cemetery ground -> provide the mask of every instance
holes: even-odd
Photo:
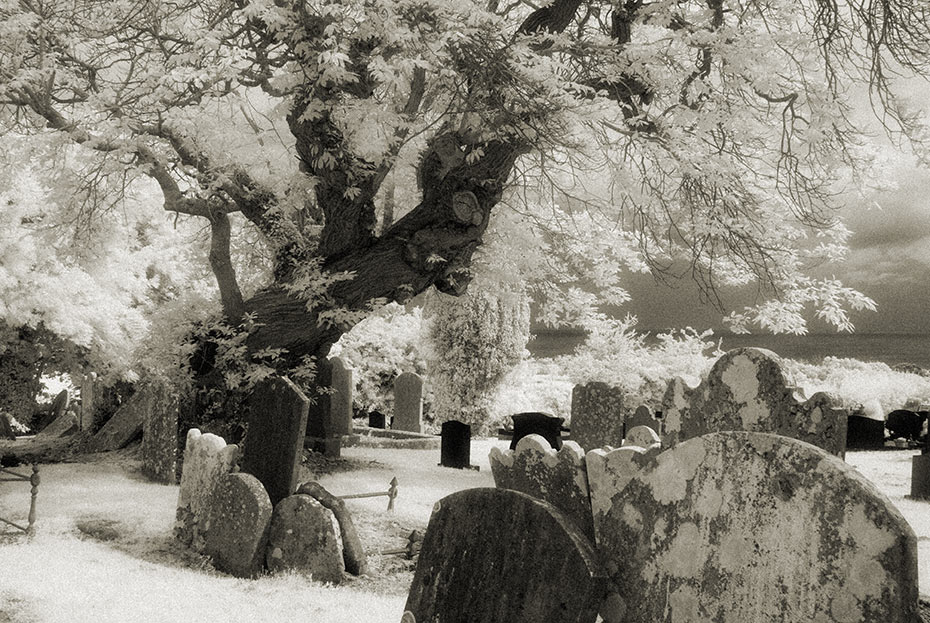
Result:
[[[371,575],[359,578],[349,576],[341,586],[325,585],[295,574],[264,576],[255,580],[237,579],[214,571],[207,560],[179,547],[172,536],[178,487],[151,483],[139,473],[138,447],[116,452],[76,456],[66,462],[43,465],[38,502],[37,534],[31,538],[7,532],[0,540],[0,623],[59,623],[145,621],[248,621],[317,620],[331,622],[394,622],[400,620],[414,565],[403,556],[379,555],[378,551],[402,548],[411,529],[424,530],[436,500],[461,489],[494,486],[487,455],[492,447],[506,448],[509,443],[495,439],[475,439],[472,443],[472,463],[481,466],[480,471],[438,468],[439,450],[345,447],[342,460],[314,460],[304,467],[304,479],[317,479],[334,494],[384,490],[392,475],[400,482],[395,512],[386,512],[385,497],[347,500],[370,559]],[[903,514],[919,538],[920,594],[930,596],[930,503],[908,499],[912,451],[847,452],[846,461],[872,480]],[[28,487],[2,482],[0,506],[4,515],[23,522],[28,506]]]

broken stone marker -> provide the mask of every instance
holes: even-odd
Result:
[[[820,392],[805,401],[799,400],[788,386],[777,355],[767,350],[752,348],[740,348],[728,352],[719,358],[707,376],[697,388],[691,389],[681,379],[671,382],[663,399],[662,409],[664,416],[663,444],[668,447],[678,442],[712,432],[735,430],[758,432],[770,432],[808,442],[842,458],[845,453],[847,416],[830,395]]]
[[[300,389],[285,377],[272,377],[256,385],[249,396],[249,412],[248,431],[244,444],[241,471],[255,475],[266,489],[273,505],[294,493],[298,484],[298,472],[302,455],[309,407],[309,401]]]
[[[593,382],[583,385],[577,385],[573,388],[571,404],[571,439],[587,450],[609,445],[618,447],[623,441],[625,416],[623,409],[623,396],[621,390],[601,382]]]
[[[267,493],[257,478],[249,474],[235,473],[226,475],[217,486],[211,498],[205,528],[203,553],[212,558],[215,567],[219,570],[238,577],[251,578],[260,574],[264,566],[270,523],[273,509]]]
[[[233,470],[238,454],[238,447],[234,445],[227,445],[223,438],[209,433],[203,435],[199,429],[190,429],[187,434],[176,515],[175,536],[183,543],[198,552],[204,551],[203,533],[213,493],[221,480]]]
[[[563,512],[573,520],[587,537],[593,541],[594,536],[584,452],[578,444],[572,441],[565,441],[559,451],[552,449],[549,442],[539,435],[529,435],[521,439],[514,450],[503,451],[495,446],[491,449],[489,458],[496,487],[519,491],[548,502]]]
[[[640,425],[628,429],[627,435],[622,446],[638,446],[645,449],[649,449],[657,445],[661,445],[661,440],[659,436],[650,426]]]
[[[740,623],[751,621],[795,621],[912,623],[918,619],[917,555],[915,535],[904,518],[874,485],[837,457],[805,442],[769,433],[721,432],[690,439],[664,452],[643,452],[634,446],[611,451],[593,450],[586,455],[598,552],[618,591],[627,620],[664,622],[693,621]]]
[[[602,568],[591,544],[572,521],[549,503],[513,490],[477,488],[458,492],[437,501],[426,531],[402,620],[435,623],[594,623],[605,592]]]
[[[423,378],[416,374],[411,372],[404,372],[397,376],[394,382],[394,416],[391,429],[421,433],[422,427]]]
[[[344,565],[339,527],[332,512],[309,495],[297,494],[285,498],[275,507],[272,516],[266,558],[267,567],[271,571],[295,570],[320,582],[339,583],[343,579]]]

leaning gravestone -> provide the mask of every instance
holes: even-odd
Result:
[[[212,496],[220,481],[233,470],[238,454],[238,447],[234,445],[227,445],[223,438],[209,433],[203,435],[199,429],[190,429],[187,434],[182,472],[176,513],[175,536],[184,544],[199,552],[203,550],[203,533]]]
[[[719,358],[707,376],[697,388],[691,389],[680,378],[670,383],[663,399],[664,427],[663,444],[667,446],[711,432],[734,430],[775,433],[808,442],[840,457],[845,454],[847,416],[830,395],[820,392],[804,402],[798,400],[787,384],[777,355],[767,350],[752,348],[740,348],[728,352]]]
[[[721,432],[690,439],[664,452],[644,452],[635,448],[591,451],[586,455],[598,551],[622,599],[626,620],[674,623],[680,621],[715,621],[719,623],[741,623],[749,621],[796,621],[913,623],[918,617],[917,557],[916,537],[904,518],[875,486],[836,456],[805,442],[767,433]]]
[[[394,382],[394,416],[391,429],[421,433],[422,431],[423,378],[416,374],[411,372],[405,372],[398,375]]]
[[[219,570],[239,577],[250,578],[260,574],[264,566],[272,508],[268,495],[259,481],[251,474],[236,473],[226,475],[219,483],[210,499],[204,535],[204,554],[211,557],[215,567]]]
[[[68,390],[64,389],[58,393],[46,412],[38,421],[36,425],[36,429],[39,433],[44,430],[54,422],[66,413],[70,400]]]
[[[248,432],[244,443],[241,470],[256,476],[266,489],[273,505],[290,495],[296,490],[308,415],[309,401],[300,389],[285,377],[272,377],[256,385],[248,398],[249,409]]]
[[[572,521],[550,504],[517,491],[479,488],[460,491],[442,499],[436,504],[424,537],[414,577],[406,603],[403,621],[426,623],[539,623],[594,623],[605,592],[600,565],[592,545]]]
[[[601,382],[592,382],[582,385],[577,385],[572,389],[571,410],[571,439],[587,450],[608,445],[619,446],[624,438],[624,426],[623,395],[621,390]]]
[[[309,495],[297,494],[284,499],[273,508],[266,559],[267,568],[273,572],[295,570],[320,582],[339,583],[343,579],[344,565],[339,526],[332,512]]]
[[[496,447],[491,448],[489,458],[496,487],[519,491],[548,502],[570,517],[588,538],[593,541],[594,535],[584,451],[578,444],[572,441],[566,441],[557,452],[544,437],[537,435],[527,435],[520,440],[515,449],[503,451]]]
[[[77,433],[79,429],[79,424],[77,416],[69,411],[58,416],[54,421],[37,434],[34,439],[38,441],[57,438]]]
[[[128,398],[93,437],[89,445],[92,452],[101,452],[121,449],[139,437],[143,431],[144,414],[147,408],[147,401],[152,397],[146,392],[138,391]]]
[[[179,405],[177,395],[173,393],[168,385],[161,383],[152,383],[139,391],[148,393],[147,399],[144,403],[143,418],[142,469],[145,474],[157,481],[173,485],[176,481]]]

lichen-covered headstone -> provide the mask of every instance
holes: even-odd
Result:
[[[777,621],[913,623],[918,618],[916,537],[904,518],[876,487],[840,459],[811,444],[769,433],[723,432],[693,438],[663,452],[645,452],[633,447],[609,451],[595,450],[586,454],[598,550],[624,603],[625,620],[673,623],[699,621],[730,623]]]
[[[391,429],[422,433],[423,378],[416,374],[411,372],[403,372],[397,376],[394,382],[394,416]]]
[[[255,476],[261,481],[274,505],[294,492],[298,484],[298,471],[303,450],[309,405],[309,401],[302,391],[286,377],[272,377],[256,385],[248,398],[249,410],[248,432],[244,444],[240,470]]]
[[[339,526],[332,512],[309,495],[297,494],[285,498],[275,506],[272,516],[266,558],[267,568],[272,572],[295,570],[321,582],[338,583],[343,579],[344,565]]]
[[[521,439],[514,450],[502,450],[496,447],[491,449],[489,457],[495,485],[500,488],[516,490],[547,501],[570,517],[592,541],[594,536],[584,452],[578,444],[572,441],[565,441],[559,451],[554,450],[548,441],[539,435],[528,435]]]
[[[647,449],[651,448],[656,445],[661,444],[660,437],[650,426],[640,425],[628,429],[626,438],[624,439],[623,446],[638,446]]]
[[[664,419],[663,442],[666,446],[711,432],[734,430],[775,433],[808,442],[840,457],[845,455],[847,416],[830,395],[819,392],[806,401],[799,400],[787,384],[778,356],[769,351],[753,348],[740,348],[728,352],[719,358],[707,376],[697,388],[692,389],[679,379],[669,384],[662,403]]]
[[[434,623],[564,623],[594,623],[605,592],[601,568],[591,543],[572,521],[550,504],[526,494],[511,490],[478,488],[461,491],[441,499],[436,505],[425,534],[415,574],[406,603],[404,620]]]
[[[571,439],[587,450],[609,445],[618,447],[622,442],[624,435],[624,424],[623,397],[621,389],[600,382],[593,382],[582,385],[577,385],[573,388],[571,403]]]
[[[238,447],[234,445],[227,445],[223,438],[210,433],[204,434],[198,429],[189,429],[187,434],[176,515],[175,536],[184,544],[199,552],[204,549],[203,534],[212,495],[221,480],[233,470],[238,454]]]
[[[142,468],[144,473],[158,482],[172,484],[176,482],[179,405],[177,396],[167,384],[153,383],[139,390],[148,394],[144,402],[143,417]]]
[[[216,569],[238,577],[251,578],[260,574],[264,566],[271,517],[273,509],[267,493],[259,480],[250,474],[232,473],[222,478],[211,496],[204,533],[204,554],[211,557]]]

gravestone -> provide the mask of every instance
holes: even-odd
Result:
[[[176,515],[175,536],[184,544],[199,552],[203,550],[203,534],[211,499],[216,488],[221,480],[233,470],[238,456],[238,447],[234,445],[227,445],[223,438],[209,433],[203,435],[199,429],[193,428],[187,433]]]
[[[462,469],[470,467],[470,454],[471,426],[456,420],[450,420],[442,423],[441,434],[441,457],[440,466]]]
[[[407,598],[403,620],[434,623],[594,623],[604,595],[604,583],[599,562],[591,544],[572,521],[548,503],[517,491],[479,488],[457,492],[437,502],[425,533],[413,581]]]
[[[58,417],[35,436],[35,440],[41,441],[42,440],[57,438],[77,433],[79,429],[79,425],[77,416],[70,412],[65,412]]]
[[[398,375],[394,382],[394,417],[391,429],[422,433],[423,378],[413,372],[405,372]]]
[[[387,424],[386,420],[386,416],[382,413],[378,411],[373,411],[368,413],[368,427],[374,428],[385,429]]]
[[[846,448],[859,450],[878,449],[882,448],[884,444],[885,430],[884,419],[875,419],[862,415],[853,414],[848,416],[847,421],[847,429]]]
[[[5,413],[0,412],[0,439],[15,440],[16,436],[13,430],[9,415]]]
[[[90,372],[81,376],[79,391],[80,391],[80,406],[78,418],[80,430],[89,430],[93,424],[93,415],[95,407],[96,390],[96,373]]]
[[[177,457],[178,444],[177,435],[179,412],[178,396],[173,393],[168,385],[160,383],[152,383],[141,389],[139,393],[147,393],[143,408],[142,471],[151,478],[161,483],[172,484],[176,483]]]
[[[912,457],[912,472],[910,498],[919,499],[925,500],[930,499],[930,455],[926,451],[926,445],[922,453]]]
[[[653,417],[652,411],[648,406],[640,405],[631,417],[626,420],[626,429],[628,430],[637,426],[646,426],[651,428],[654,430],[658,427],[658,423]]]
[[[204,534],[204,554],[211,557],[216,569],[238,577],[251,578],[260,574],[264,566],[272,509],[268,495],[261,483],[253,475],[242,473],[228,474],[220,480],[210,499]]]
[[[352,431],[353,403],[353,394],[354,388],[351,371],[339,357],[333,357],[321,363],[318,370],[317,380],[320,387],[328,388],[326,392],[318,395],[308,411],[307,434],[312,449],[334,458],[340,456],[343,437]]]
[[[668,450],[645,452],[635,447],[590,451],[586,456],[598,552],[622,598],[626,620],[665,622],[712,620],[721,623],[756,621],[876,621],[900,623],[917,621],[918,602],[916,537],[905,519],[874,485],[838,457],[807,443],[775,434],[743,432],[712,433],[685,441]]]
[[[592,382],[582,385],[577,385],[572,389],[571,410],[571,439],[587,450],[608,445],[619,446],[624,438],[624,424],[623,397],[621,389],[599,382]]]
[[[70,397],[67,390],[63,388],[56,396],[47,410],[38,420],[34,428],[39,432],[44,430],[63,415],[66,413],[70,402]]]
[[[801,402],[788,386],[777,355],[767,350],[752,348],[741,348],[729,351],[717,360],[706,378],[693,390],[679,378],[669,384],[663,399],[663,444],[667,447],[688,439],[712,432],[734,430],[775,433],[808,442],[840,457],[845,455],[847,414],[830,395],[820,392]]]
[[[309,495],[297,494],[285,498],[273,508],[266,558],[267,568],[273,572],[295,570],[320,582],[339,583],[343,580],[344,566],[339,527],[332,512]]]
[[[503,451],[495,446],[490,450],[489,458],[496,487],[519,491],[548,502],[570,517],[587,537],[593,541],[594,536],[584,452],[578,444],[567,440],[557,452],[547,440],[537,434],[522,437],[515,449]]]
[[[622,445],[625,446],[637,446],[645,449],[649,449],[656,445],[660,445],[661,441],[660,437],[650,426],[640,425],[628,429],[627,435]]]
[[[513,423],[513,435],[509,449],[515,449],[522,438],[532,434],[540,435],[549,443],[551,447],[557,450],[562,447],[561,430],[564,418],[556,417],[549,414],[537,412],[518,413],[511,416]]]
[[[144,415],[147,408],[147,402],[151,397],[147,392],[137,391],[126,400],[94,436],[89,443],[90,452],[101,452],[121,449],[142,435],[143,429]]]
[[[248,398],[249,411],[248,430],[244,443],[241,467],[241,471],[252,474],[264,485],[273,506],[294,492],[298,484],[298,476],[308,415],[309,401],[300,389],[285,377],[271,377],[256,385]]]

